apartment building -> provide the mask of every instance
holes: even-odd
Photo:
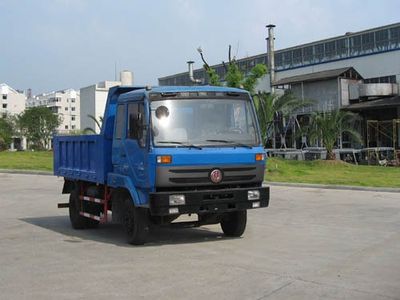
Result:
[[[1,104],[0,109],[0,118],[7,114],[13,115],[18,114],[24,111],[25,107],[26,97],[24,93],[20,91],[14,89],[5,83],[0,83],[0,100]]]
[[[27,107],[45,106],[51,109],[52,113],[59,115],[62,122],[58,128],[57,127],[57,132],[61,134],[66,134],[76,130],[80,130],[80,93],[73,89],[67,89],[65,90],[55,91],[53,92],[40,94],[27,99]]]

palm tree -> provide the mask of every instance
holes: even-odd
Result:
[[[335,155],[333,151],[335,144],[342,134],[346,133],[357,141],[361,143],[362,141],[360,133],[354,129],[354,122],[358,119],[358,115],[347,111],[333,110],[334,111],[319,113],[313,113],[311,116],[311,120],[308,133],[310,138],[311,142],[315,142],[320,139],[327,151],[327,160],[335,160]]]
[[[261,132],[264,145],[268,140],[272,139],[273,147],[274,149],[276,146],[275,141],[275,137],[277,129],[275,120],[278,119],[279,115],[286,117],[292,116],[299,110],[306,107],[311,105],[315,102],[311,100],[301,100],[297,98],[291,93],[286,93],[282,95],[273,94],[262,92],[258,92],[254,97],[256,109],[260,125]]]
[[[97,120],[95,116],[88,114],[87,117],[88,117],[94,121],[98,128],[101,128],[102,126],[103,121],[103,117],[99,117],[99,120]],[[90,127],[86,127],[83,131],[84,134],[90,134],[88,133],[96,134],[96,130]]]

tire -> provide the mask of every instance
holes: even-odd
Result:
[[[79,192],[78,188],[72,191],[70,195],[69,204],[69,213],[71,224],[74,229],[93,229],[98,227],[99,221],[84,217],[80,215],[80,207]],[[99,210],[99,206],[94,203],[88,203],[84,202],[84,211],[98,216]]]
[[[86,218],[80,215],[79,202],[79,193],[78,189],[74,189],[71,193],[70,195],[69,202],[69,215],[71,224],[74,229],[85,229],[86,227]]]
[[[232,212],[227,214],[221,222],[220,224],[223,231],[226,236],[235,237],[240,237],[244,232],[246,228],[247,218],[247,212],[248,211],[244,210],[242,211],[238,211]]]
[[[124,203],[125,207],[124,225],[127,235],[127,240],[129,244],[136,245],[143,245],[146,241],[149,231],[149,223],[148,210],[144,208],[139,208],[135,207],[132,200],[130,196],[127,196]]]

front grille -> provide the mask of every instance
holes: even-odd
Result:
[[[201,168],[203,169],[170,169],[169,172],[172,173],[178,174],[187,173],[198,173],[207,172],[207,173],[211,171],[212,170],[208,168],[206,169]],[[234,168],[219,168],[224,172],[230,172],[251,171],[256,170],[256,167],[236,167]]]
[[[156,192],[176,192],[195,191],[212,190],[216,191],[225,189],[246,188],[258,188],[262,186],[262,183],[241,183],[239,184],[234,184],[212,185],[201,185],[193,187],[192,185],[182,186],[159,187],[156,188]]]
[[[183,184],[196,183],[210,183],[210,180],[208,176],[206,177],[201,177],[181,178],[169,178],[169,181],[173,183]],[[221,183],[231,182],[236,181],[245,181],[254,179],[257,176],[253,175],[241,175],[237,176],[224,176],[222,181]]]
[[[227,165],[223,166],[213,165],[200,166],[196,167],[192,166],[165,166],[157,168],[156,183],[157,188],[163,188],[161,187],[172,188],[183,187],[187,186],[193,188],[203,186],[219,186],[232,185],[234,186],[246,184],[259,183],[263,182],[264,166],[259,164],[252,164],[250,165]],[[219,169],[223,172],[223,177],[221,182],[217,184],[213,183],[210,178],[210,172],[215,169]]]

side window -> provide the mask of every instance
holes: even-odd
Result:
[[[145,145],[145,135],[146,137],[145,130],[145,122],[144,107],[143,103],[131,103],[129,104],[128,105],[128,138],[138,140],[139,146],[144,147]]]
[[[121,139],[123,136],[124,131],[125,115],[125,106],[123,105],[118,105],[117,110],[116,121],[115,134],[115,138],[117,139]]]

